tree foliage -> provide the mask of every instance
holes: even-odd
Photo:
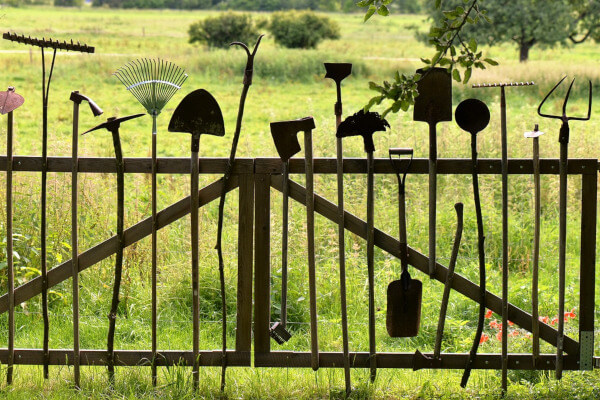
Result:
[[[83,0],[54,0],[54,5],[56,6],[75,7],[81,7],[83,4]]]
[[[354,0],[248,0],[93,0],[93,6],[107,6],[113,8],[161,8],[184,9],[210,9],[260,11],[272,11],[292,9],[306,9],[328,11],[339,11],[348,7],[348,3],[353,5]]]
[[[205,43],[212,48],[228,48],[231,42],[240,41],[244,43],[248,43],[254,41],[258,35],[258,30],[250,14],[244,14],[231,12],[227,12],[214,17],[209,17],[191,24],[188,30],[189,40],[190,43]]]
[[[290,48],[315,48],[323,39],[338,39],[340,36],[340,30],[338,24],[327,17],[320,16],[311,11],[280,11],[272,14],[268,28],[274,38],[275,42],[283,46]]]

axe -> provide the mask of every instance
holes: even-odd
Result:
[[[284,163],[292,156],[301,150],[297,136],[300,131],[304,132],[305,162],[306,192],[307,224],[308,265],[309,279],[309,299],[311,334],[311,366],[314,371],[318,371],[319,365],[318,328],[317,319],[316,292],[315,259],[314,228],[314,198],[313,175],[312,132],[315,127],[314,119],[310,116],[295,120],[274,122],[270,124],[271,131],[277,151]],[[288,183],[286,179],[283,186],[286,187]],[[287,231],[287,225],[282,230]],[[285,308],[282,303],[282,310]]]
[[[367,259],[369,290],[369,333],[370,375],[371,381],[375,381],[377,368],[376,353],[375,319],[374,292],[374,184],[374,170],[373,153],[375,149],[373,141],[373,134],[378,131],[385,131],[390,125],[386,120],[381,118],[379,114],[375,112],[365,112],[361,110],[348,118],[338,126],[336,136],[340,138],[352,136],[362,136],[364,144],[364,148],[367,155],[367,168],[368,172],[367,189]]]
[[[124,220],[124,168],[122,150],[119,132],[120,125],[125,121],[143,116],[145,114],[137,114],[119,118],[111,117],[105,122],[83,133],[83,135],[96,130],[102,129],[106,129],[112,133],[113,142],[115,153],[117,176],[117,230],[116,235],[118,240],[115,262],[115,275],[110,313],[108,314],[109,324],[107,343],[107,361],[109,380],[112,386],[114,382],[114,339],[116,324],[117,309],[119,301],[119,294],[122,271],[124,240],[123,230]]]

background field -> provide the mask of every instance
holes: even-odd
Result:
[[[94,55],[58,53],[50,97],[50,156],[70,156],[71,114],[70,92],[77,89],[93,98],[105,111],[105,116],[120,116],[145,111],[111,74],[129,60],[140,57],[161,57],[186,68],[190,78],[159,117],[158,151],[160,157],[188,157],[189,136],[166,132],[171,113],[185,94],[202,86],[218,99],[225,117],[227,138],[202,138],[201,156],[227,157],[235,124],[245,56],[240,49],[210,51],[187,43],[187,25],[213,12],[30,8],[2,9],[0,13],[1,30],[57,39],[72,39],[97,47]],[[268,122],[314,115],[317,125],[314,137],[314,157],[335,157],[334,120],[335,85],[324,77],[323,62],[353,62],[353,75],[342,84],[345,115],[359,110],[371,96],[367,81],[390,79],[394,70],[412,71],[419,66],[418,58],[432,53],[413,38],[413,27],[426,28],[423,16],[399,15],[362,22],[362,15],[329,14],[341,25],[341,40],[324,42],[317,50],[286,50],[278,47],[266,36],[255,60],[255,77],[247,103],[238,157],[277,156],[269,131]],[[535,87],[508,89],[509,158],[531,157],[531,144],[522,134],[536,123],[548,134],[541,138],[541,157],[558,158],[558,122],[540,119],[535,112],[543,95],[565,74],[578,77],[569,112],[583,114],[586,110],[586,78],[600,84],[597,65],[600,47],[590,43],[575,47],[531,51],[531,62],[518,64],[516,50],[506,45],[485,50],[502,65],[473,75],[472,82],[536,81]],[[184,218],[159,232],[159,349],[191,349],[191,304],[189,268],[189,221]],[[474,371],[468,390],[459,389],[460,371],[381,371],[375,385],[368,384],[368,371],[354,370],[355,397],[462,398],[498,396],[500,381],[498,373]],[[27,103],[16,112],[16,155],[41,154],[41,72],[39,51],[3,40],[0,45],[1,86],[14,85]],[[230,368],[228,375],[228,396],[258,398],[339,397],[343,389],[342,370],[313,371]],[[150,239],[127,248],[115,347],[123,349],[150,348]],[[445,264],[449,258],[455,226],[454,202],[465,202],[465,230],[456,272],[477,281],[476,224],[469,176],[446,176],[438,178],[438,258]],[[98,398],[191,397],[188,369],[160,369],[158,390],[151,390],[149,368],[118,368],[116,389],[107,389],[104,368],[82,368],[82,396]],[[511,302],[530,310],[530,260],[533,225],[531,176],[515,176],[510,179]],[[399,277],[399,263],[386,253],[376,250],[377,331],[379,351],[432,350],[442,286],[415,272],[424,284],[422,325],[419,337],[402,340],[389,339],[385,330],[385,290],[389,282]],[[341,352],[341,340],[337,259],[337,226],[317,216],[317,262],[321,350]],[[21,258],[16,264],[20,284],[39,274],[39,174],[20,173],[15,176],[15,249]],[[220,308],[217,263],[214,247],[217,204],[201,208],[201,349],[217,349],[220,345]],[[291,202],[289,316],[294,336],[286,345],[276,348],[308,351],[308,287],[306,279],[304,209]],[[111,175],[85,174],[80,179],[80,246],[83,250],[105,239],[115,231],[115,179]],[[110,258],[81,274],[82,348],[104,349],[114,261]],[[555,317],[557,306],[558,177],[542,177],[543,209],[540,297],[541,315]],[[365,242],[347,234],[350,335],[352,351],[368,351]],[[597,397],[598,373],[568,373],[558,385],[546,374],[513,372],[509,398]],[[70,178],[63,174],[49,174],[49,267],[70,258]],[[501,218],[500,176],[480,177],[490,291],[500,294]],[[50,382],[43,382],[41,368],[18,366],[15,385],[0,389],[7,398],[58,397],[70,396],[71,369],[52,366]],[[427,125],[412,121],[412,112],[388,117],[392,130],[375,138],[376,157],[386,157],[388,147],[414,147],[416,157],[427,157]],[[476,326],[477,305],[452,293],[443,352],[468,352]],[[411,246],[427,254],[427,177],[412,175],[407,178],[408,241]],[[580,181],[569,180],[568,288],[566,309],[578,313]],[[498,90],[480,90],[454,85],[453,105],[468,97],[478,97],[488,103],[493,116],[489,127],[480,135],[479,152],[481,158],[500,158]],[[50,347],[72,347],[70,281],[51,289]],[[226,211],[225,249],[229,321],[235,321],[237,196],[229,196]],[[376,227],[397,236],[396,178],[392,176],[376,177]],[[42,327],[39,297],[22,305],[17,314],[16,347],[41,347]],[[150,215],[150,177],[136,175],[126,177],[126,227]],[[125,157],[149,157],[151,120],[147,116],[125,125],[121,131]],[[438,125],[439,158],[469,158],[471,137],[451,122]],[[586,123],[572,123],[570,157],[595,158],[600,142],[597,117]],[[273,320],[279,317],[281,201],[273,190],[272,220]],[[164,176],[159,178],[159,210],[185,196],[189,187],[188,176]],[[349,211],[365,217],[366,177],[347,176],[345,197]],[[109,135],[101,131],[80,139],[80,156],[114,156]],[[202,397],[218,396],[218,370],[202,369]],[[335,176],[318,176],[315,183],[316,192],[335,201]],[[530,342],[525,331],[509,341],[510,352],[530,352]],[[347,157],[364,157],[362,142],[356,138],[344,142]],[[480,347],[482,353],[501,350],[493,329],[485,327],[491,339]],[[99,124],[82,107],[81,129]],[[6,346],[6,317],[0,318],[0,346]],[[577,318],[565,324],[568,334],[577,334]],[[1,294],[6,293],[6,269],[0,271]],[[219,176],[202,175],[200,184],[214,181]],[[229,343],[234,343],[235,323],[229,326]],[[0,177],[0,197],[4,196],[4,175]],[[0,212],[0,229],[4,230],[4,207]],[[553,352],[551,345],[543,344],[544,352]],[[596,95],[593,116],[599,111]],[[0,138],[6,133],[1,123]],[[6,150],[2,140],[0,154]]]

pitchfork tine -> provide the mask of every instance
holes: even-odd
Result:
[[[560,84],[565,80],[567,76],[564,76],[552,89],[545,97],[538,107],[538,114],[543,117],[550,118],[559,119],[563,118],[560,116],[556,116],[547,114],[543,114],[541,111],[542,107],[545,103],[545,102]]]
[[[590,119],[591,118],[592,98],[592,85],[591,81],[587,81],[589,82],[589,101],[587,117],[572,117],[568,119],[574,120],[585,121]]]
[[[562,110],[562,114],[563,118],[566,118],[566,109],[568,101],[572,88],[574,84],[575,79],[574,77],[569,87],[564,100]]]

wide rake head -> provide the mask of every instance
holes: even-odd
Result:
[[[134,97],[143,105],[149,114],[154,115],[158,115],[173,96],[180,88],[187,78],[187,75],[183,69],[172,63],[161,59],[150,59],[144,58],[129,62],[117,70],[114,74]]]

